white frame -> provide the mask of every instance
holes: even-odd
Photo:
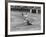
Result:
[[[36,33],[43,33],[43,4],[35,4],[29,3],[31,4],[27,3],[29,4],[23,3],[17,3],[9,2],[8,5],[8,35],[11,35],[16,34],[14,35],[19,34],[26,34],[31,33],[29,34]],[[18,5],[23,6],[21,5],[26,6],[37,6],[41,7],[41,30],[31,31],[18,31],[10,32],[10,5]]]

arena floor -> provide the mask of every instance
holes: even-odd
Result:
[[[28,24],[24,22],[24,16],[21,15],[22,12],[15,11],[11,11],[11,19],[10,17],[11,21],[10,27],[11,25],[10,30],[13,31],[21,31],[34,30],[40,30],[41,25],[40,27],[41,21],[41,14],[34,14],[32,13],[29,15],[30,23],[32,23],[32,25],[26,25]],[[25,13],[25,12],[24,11],[24,13]]]

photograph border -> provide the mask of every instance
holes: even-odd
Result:
[[[45,34],[45,3],[43,2],[33,2],[21,1],[9,1],[5,0],[5,36],[22,36],[33,35],[40,35]],[[43,33],[37,33],[29,34],[25,34],[13,35],[8,35],[8,2],[11,2],[16,3],[14,2],[19,3],[27,3],[38,4],[43,4]]]

